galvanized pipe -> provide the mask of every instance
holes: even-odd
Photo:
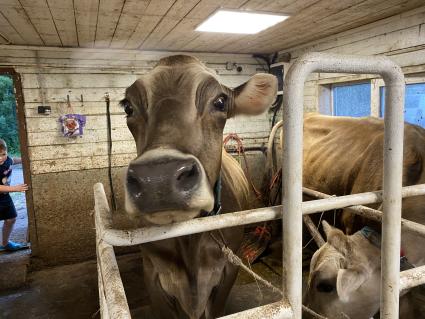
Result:
[[[239,318],[248,319],[288,319],[293,318],[293,314],[291,308],[288,303],[280,301],[273,303],[269,304],[255,308],[218,318],[219,319],[241,319]]]
[[[208,217],[200,218],[168,225],[144,227],[135,229],[122,230],[113,228],[111,213],[107,205],[107,201],[103,186],[100,182],[94,185],[95,197],[98,203],[99,219],[98,225],[99,231],[99,237],[109,244],[116,246],[128,246],[187,235],[197,233],[235,226],[252,224],[281,218],[282,205],[277,206],[243,211]],[[304,202],[302,206],[303,215],[334,209],[343,208],[352,205],[367,204],[378,203],[382,201],[382,191],[369,192]],[[425,195],[425,184],[410,186],[404,187],[402,193],[403,197]]]
[[[320,247],[324,245],[326,241],[323,238],[318,230],[316,226],[313,222],[309,215],[304,215],[303,218],[304,223],[312,236],[318,247]]]
[[[127,246],[200,232],[210,230],[239,225],[248,224],[274,219],[279,219],[282,206],[252,210],[209,217],[173,224],[174,227],[165,226],[134,229],[135,230],[122,230],[112,229],[112,217],[103,185],[100,183],[94,184],[96,229],[97,231],[97,242],[108,247],[109,258],[115,260],[113,249],[108,244],[116,246]],[[348,203],[365,202],[365,199],[374,203],[382,200],[382,192],[371,192],[367,193],[344,196],[338,198],[332,197],[333,202],[330,204],[325,200],[305,202],[303,210],[304,215],[329,209],[329,206],[335,206],[341,208]],[[106,302],[106,294],[110,300],[111,282],[103,280],[102,275],[105,271],[101,271],[100,266],[104,262],[105,256],[99,259],[100,254],[98,253],[99,290],[100,296],[101,308],[104,318],[108,318],[108,305],[112,301]],[[425,184],[420,185],[403,187],[403,197],[425,195]],[[283,300],[270,306],[271,307],[277,307],[282,311],[281,318],[291,318],[290,314]],[[126,297],[124,291],[117,267],[113,267],[115,274],[114,283],[118,283],[121,299]],[[257,317],[251,318],[262,318],[259,311]],[[267,308],[269,307],[262,309],[268,311],[274,308]],[[416,281],[417,285],[422,282]],[[97,245],[97,249],[102,246]],[[233,318],[237,318],[235,313]],[[409,283],[410,286],[415,283]],[[251,315],[256,312],[250,312]],[[318,205],[311,205],[314,203]]]
[[[425,284],[425,265],[423,266],[422,266],[407,270],[400,273],[400,293],[402,293],[408,289],[421,285]]]
[[[131,319],[130,311],[120,274],[113,247],[100,238],[100,230],[106,218],[111,217],[109,206],[103,187],[101,183],[94,184],[95,214],[96,238],[96,246],[97,262],[100,304],[101,318],[106,319],[112,318],[117,319]]]
[[[381,318],[398,318],[399,255],[400,243],[401,198],[403,132],[404,78],[401,68],[386,57],[380,56],[367,57],[321,53],[307,53],[298,58],[288,71],[285,82],[283,107],[285,144],[283,158],[283,208],[286,213],[283,217],[284,243],[284,272],[287,278],[284,282],[284,287],[294,312],[294,318],[301,318],[302,280],[302,211],[301,207],[302,197],[303,107],[303,93],[304,83],[308,75],[313,72],[342,73],[354,73],[361,74],[365,73],[378,74],[382,76],[387,87],[386,94],[384,153],[384,203],[383,234],[382,243]]]
[[[371,219],[378,222],[382,222],[382,218],[383,214],[381,211],[377,210],[365,206],[359,205],[354,206],[346,207],[347,210],[357,215],[367,218]],[[401,218],[401,227],[403,231],[407,231],[414,234],[425,237],[425,225],[424,225]],[[304,187],[303,188],[303,193],[311,197],[316,198],[330,198],[334,196],[323,193]],[[405,195],[406,188],[402,188],[402,195]]]

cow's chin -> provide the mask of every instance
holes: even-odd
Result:
[[[193,211],[164,211],[147,214],[142,214],[141,216],[142,220],[148,224],[155,225],[165,225],[167,224],[181,222],[193,219],[200,215],[200,210],[195,210]]]
[[[174,223],[181,222],[193,219],[200,216],[202,212],[209,212],[213,209],[214,205],[214,197],[212,196],[200,197],[192,199],[189,204],[187,209],[181,210],[168,210],[153,212],[144,212],[137,208],[133,203],[126,193],[125,205],[125,209],[128,214],[134,218],[139,218],[146,225],[164,225]]]

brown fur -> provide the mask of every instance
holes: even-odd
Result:
[[[277,79],[271,75],[256,75],[236,92],[218,82],[214,71],[207,68],[194,57],[178,55],[161,59],[153,70],[139,79],[126,90],[126,97],[121,103],[131,111],[126,121],[136,143],[138,157],[129,164],[126,192],[126,207],[129,212],[140,215],[145,221],[153,224],[187,220],[198,217],[214,200],[211,195],[220,173],[222,177],[222,190],[221,194],[223,213],[248,209],[252,203],[247,181],[239,164],[222,149],[223,130],[227,119],[237,113],[258,114],[265,110],[274,98],[277,90]],[[212,234],[217,238],[222,238],[219,232],[208,232],[144,244],[142,248],[145,282],[155,312],[160,319],[211,319],[222,315],[227,297],[234,282],[238,269],[226,259],[217,243],[212,238]],[[168,178],[177,174],[173,164],[191,160],[197,168],[196,176],[202,176],[195,184],[193,194],[190,190],[180,193],[169,187]],[[243,235],[243,227],[221,229],[225,243],[234,251],[238,251]],[[226,102],[224,108],[217,107],[215,101],[224,97]],[[143,183],[143,196],[141,189],[135,181]],[[185,168],[183,163],[176,169]]]

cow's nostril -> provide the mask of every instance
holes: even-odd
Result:
[[[178,190],[183,191],[188,191],[192,189],[198,184],[200,175],[199,170],[197,163],[192,163],[190,164],[186,164],[179,168],[176,175],[176,185]]]
[[[130,194],[135,197],[140,197],[141,195],[141,190],[142,188],[139,179],[135,176],[133,171],[129,170],[127,176],[127,187]]]

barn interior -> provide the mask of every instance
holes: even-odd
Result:
[[[285,74],[289,68],[303,53],[314,52],[363,55],[384,55],[401,67],[407,84],[413,91],[412,105],[407,107],[406,120],[425,128],[425,4],[423,0],[275,0],[271,1],[243,0],[222,1],[200,0],[0,0],[0,78],[12,84],[12,90],[1,85],[0,107],[6,107],[6,95],[13,100],[13,118],[0,117],[0,138],[13,129],[18,142],[13,154],[22,158],[22,166],[16,167],[13,183],[30,185],[28,191],[12,196],[19,215],[11,239],[18,242],[29,242],[31,248],[14,252],[0,252],[0,318],[100,318],[96,260],[96,244],[93,185],[102,182],[110,199],[112,184],[117,205],[116,218],[118,226],[127,227],[130,223],[124,211],[124,172],[130,161],[136,157],[136,145],[126,123],[125,112],[118,102],[124,97],[125,89],[139,77],[151,70],[161,58],[175,54],[188,54],[196,57],[216,72],[221,82],[234,89],[258,72]],[[377,75],[365,74],[311,73],[304,86],[304,111],[339,116],[383,116],[384,81]],[[272,127],[282,118],[281,97],[265,113],[252,117],[238,116],[227,121],[222,138],[227,139],[225,149],[240,162],[256,189],[261,190],[265,173],[265,152]],[[197,27],[219,9],[287,15],[287,19],[255,34],[243,34],[196,31]],[[137,247],[116,247],[119,267],[133,318],[151,318],[148,297],[143,289],[142,266]],[[226,308],[229,314],[279,300],[280,296],[241,271]],[[282,282],[281,247],[277,239],[251,267],[278,287]],[[84,117],[85,124],[80,136],[72,137],[65,136],[59,119],[67,114],[78,114]],[[304,270],[308,273],[309,259],[316,246],[306,242]],[[110,102],[111,144],[109,148],[106,93]]]

